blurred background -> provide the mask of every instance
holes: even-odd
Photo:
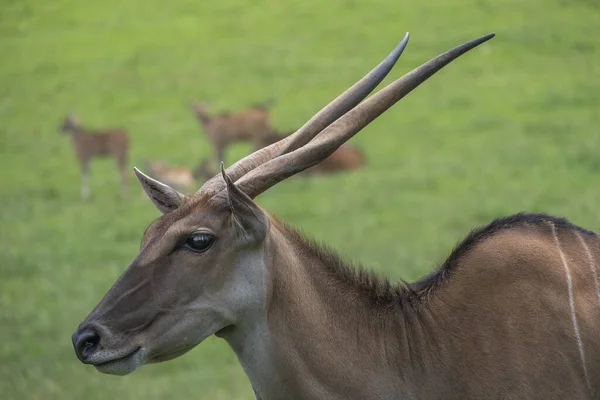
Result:
[[[105,376],[77,361],[70,340],[72,332],[136,255],[145,227],[159,215],[133,177],[132,166],[156,159],[188,169],[213,155],[213,147],[189,106],[189,101],[212,100],[212,112],[241,111],[253,104],[275,99],[269,110],[270,124],[279,131],[292,131],[382,60],[409,30],[411,42],[384,84],[451,47],[495,30],[497,37],[454,62],[353,138],[349,143],[364,152],[365,165],[353,171],[295,177],[261,195],[257,201],[271,212],[339,250],[342,254],[395,279],[414,280],[434,268],[473,227],[517,211],[542,211],[566,217],[590,229],[600,230],[600,4],[595,0],[440,0],[400,2],[394,0],[344,1],[298,0],[145,1],[3,0],[0,4],[0,200],[0,392],[5,399],[253,399],[251,388],[235,356],[225,343],[213,337],[180,359],[145,367],[127,377]],[[119,173],[112,158],[91,161],[90,198],[81,199],[80,170],[70,134],[59,135],[58,128],[69,112],[76,113],[82,128],[95,130],[121,126],[129,136],[128,197],[120,196]],[[233,143],[226,151],[228,165],[253,149],[249,143]]]

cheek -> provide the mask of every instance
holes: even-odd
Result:
[[[177,272],[171,277],[176,281],[177,293],[182,303],[190,302],[198,299],[217,296],[221,292],[227,284],[229,279],[229,269],[227,264],[223,262],[226,258],[220,255],[217,260],[216,252],[212,252],[203,254],[186,253],[180,254],[182,255],[176,263]]]
[[[224,284],[227,301],[234,305],[234,309],[238,312],[244,312],[252,309],[263,308],[266,301],[268,276],[264,262],[258,253],[253,252],[241,253],[236,260],[232,260],[232,263],[228,271],[227,280]]]
[[[173,312],[166,315],[154,324],[153,329],[146,333],[146,343],[152,350],[152,356],[159,354],[165,354],[185,349],[190,349],[203,340],[229,324],[228,321],[223,314],[201,304],[196,304],[192,302],[181,308]]]
[[[179,305],[182,309],[195,310],[199,313],[219,314],[228,319],[235,318],[249,309],[254,309],[265,306],[267,274],[261,258],[257,252],[245,252],[233,249],[224,250],[215,248],[211,252],[199,255],[195,254],[182,254],[178,261],[176,282],[173,286],[177,287],[176,293]]]
[[[234,322],[236,313],[235,308],[236,301],[232,301],[232,278],[230,265],[218,263],[209,257],[196,256],[194,257],[186,257],[185,266],[180,265],[177,277],[172,281],[177,290],[173,293],[176,297],[167,318],[172,326],[169,330],[178,330],[184,333],[196,332],[190,336],[193,340],[197,340],[196,334],[201,336],[206,332],[212,333]],[[171,333],[174,335],[181,339],[179,334]]]

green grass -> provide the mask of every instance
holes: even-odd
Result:
[[[132,165],[146,158],[161,158],[191,167],[211,150],[186,105],[189,99],[212,98],[219,109],[237,109],[273,96],[279,101],[272,112],[275,127],[292,130],[380,61],[409,29],[412,35],[408,48],[386,82],[454,45],[495,30],[498,37],[455,62],[351,140],[367,152],[369,167],[353,174],[305,179],[295,178],[274,188],[257,199],[264,207],[345,254],[393,278],[415,279],[431,269],[474,226],[517,211],[542,211],[565,216],[587,228],[600,229],[600,11],[597,0],[436,0],[406,3],[390,0],[361,1],[277,0],[200,2],[188,0],[144,1],[3,0],[0,5],[0,164],[2,171],[0,225],[0,392],[5,399],[160,399],[164,398],[251,399],[251,388],[227,344],[212,338],[184,357],[167,363],[146,367],[125,378],[103,375],[77,362],[70,343],[71,333],[137,253],[143,229],[159,214],[131,179],[131,197],[125,202],[118,197],[118,177],[110,160],[93,163],[92,201],[79,200],[79,172],[69,140],[55,131],[67,111],[76,111],[88,127],[123,125],[132,132]],[[228,162],[249,150],[238,145],[228,155]]]

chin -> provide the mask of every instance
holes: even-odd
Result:
[[[125,357],[93,365],[99,372],[107,374],[124,376],[131,373],[147,362],[146,357],[146,352],[144,348],[139,348],[131,354]]]

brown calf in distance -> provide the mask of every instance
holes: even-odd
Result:
[[[192,109],[203,128],[209,140],[213,145],[217,162],[225,161],[225,151],[228,146],[235,142],[250,142],[256,147],[262,143],[263,137],[271,133],[271,127],[269,121],[269,108],[274,101],[271,100],[261,104],[254,105],[240,112],[223,112],[214,114],[210,112],[210,103],[205,101],[190,104]]]
[[[80,165],[82,178],[81,183],[81,197],[86,200],[90,195],[89,179],[90,169],[90,161],[96,157],[113,157],[115,160],[119,169],[121,181],[121,193],[124,197],[127,193],[127,162],[130,143],[128,136],[125,130],[120,128],[112,128],[101,130],[89,131],[82,127],[74,114],[69,114],[64,120],[60,127],[60,131],[71,134],[72,143]]]
[[[493,33],[461,45],[431,60],[362,101],[383,80],[406,45],[408,35],[382,63],[293,134],[242,159],[208,181],[195,194],[187,196],[134,170],[147,194],[163,215],[151,224],[144,233],[139,254],[71,337],[78,359],[104,373],[127,374],[141,366],[177,358],[212,335],[224,339],[234,351],[250,381],[257,399],[316,399],[341,400],[388,399],[433,400],[460,399],[600,399],[600,236],[562,219],[543,214],[521,214],[499,219],[471,232],[436,270],[414,283],[394,283],[352,265],[275,218],[253,200],[274,185],[322,161],[364,127],[454,59],[493,37]],[[368,247],[374,239],[366,233],[363,245]],[[357,215],[370,211],[357,209]]]
[[[333,173],[341,171],[347,171],[357,169],[365,165],[366,161],[366,157],[363,151],[357,147],[347,143],[344,143],[328,157],[319,163],[304,171],[304,173],[311,174],[324,174]],[[276,133],[274,132],[262,138],[262,148],[277,142],[294,133],[293,131],[286,134]],[[254,149],[258,151],[260,147]]]

